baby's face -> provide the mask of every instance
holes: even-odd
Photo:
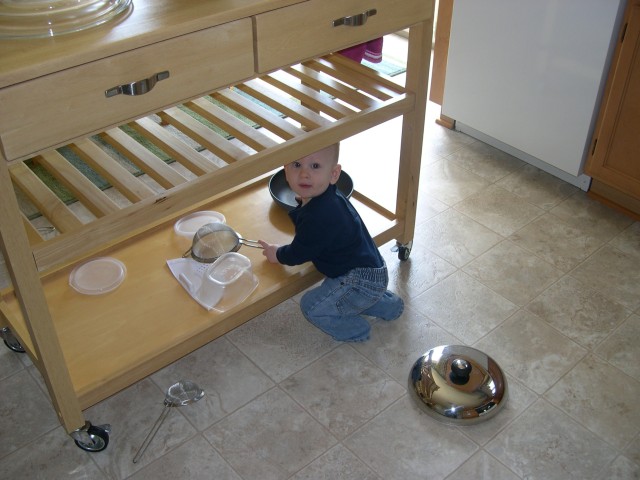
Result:
[[[290,187],[301,199],[304,206],[310,199],[323,194],[330,184],[335,184],[339,178],[341,167],[337,164],[332,149],[324,149],[304,157],[285,166],[285,172],[287,181]]]

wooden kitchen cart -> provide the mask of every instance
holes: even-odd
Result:
[[[0,325],[13,335],[41,372],[61,422],[82,449],[101,450],[109,440],[106,429],[93,427],[83,418],[83,410],[134,383],[315,283],[321,278],[312,266],[280,267],[266,264],[260,251],[244,248],[241,252],[250,257],[260,285],[245,303],[223,313],[208,312],[194,302],[170,274],[165,261],[182,255],[172,229],[177,217],[198,209],[221,211],[231,226],[247,237],[285,243],[293,232],[285,212],[272,203],[266,184],[271,173],[286,163],[396,117],[403,119],[395,211],[388,209],[355,191],[353,200],[379,245],[396,239],[402,259],[407,257],[413,239],[433,23],[433,0],[252,0],[206,1],[134,0],[133,10],[116,21],[78,33],[42,39],[0,40],[0,238],[13,286],[0,296]],[[409,27],[406,85],[402,87],[372,70],[331,52]],[[105,295],[81,295],[68,284],[71,270],[91,258],[114,257],[126,264],[127,275],[121,287]],[[67,205],[35,171],[45,171],[77,201]],[[87,178],[93,175],[111,187],[103,190]],[[34,216],[19,207],[27,202],[37,211]],[[45,235],[41,222],[56,229],[54,235]]]

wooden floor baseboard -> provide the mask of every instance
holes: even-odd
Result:
[[[455,120],[442,114],[441,114],[439,118],[436,118],[435,122],[439,125],[449,129],[454,129],[455,124]]]
[[[593,179],[591,185],[588,195],[592,198],[616,210],[629,216],[637,221],[640,220],[640,200],[630,196],[600,181]]]

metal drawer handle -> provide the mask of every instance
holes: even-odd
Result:
[[[351,26],[360,26],[365,24],[369,17],[373,16],[377,14],[377,9],[371,9],[356,15],[343,17],[333,21],[333,27],[342,26],[340,25]]]
[[[150,91],[155,85],[159,81],[169,78],[170,74],[169,71],[163,71],[145,79],[127,84],[120,85],[109,89],[105,91],[105,97],[109,98],[121,94],[132,96],[142,95]]]

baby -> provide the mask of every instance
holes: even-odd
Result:
[[[297,265],[310,261],[326,277],[321,285],[306,292],[301,299],[301,309],[307,320],[338,341],[356,342],[368,340],[370,332],[370,324],[362,315],[376,317],[385,320],[394,320],[402,314],[404,307],[403,299],[387,290],[388,275],[385,263],[361,218],[348,199],[335,186],[342,170],[338,161],[340,144],[334,144],[285,166],[286,180],[296,196],[299,205],[288,214],[295,225],[295,236],[289,245],[275,245],[259,240],[264,249],[263,253],[270,262],[288,265]]]

